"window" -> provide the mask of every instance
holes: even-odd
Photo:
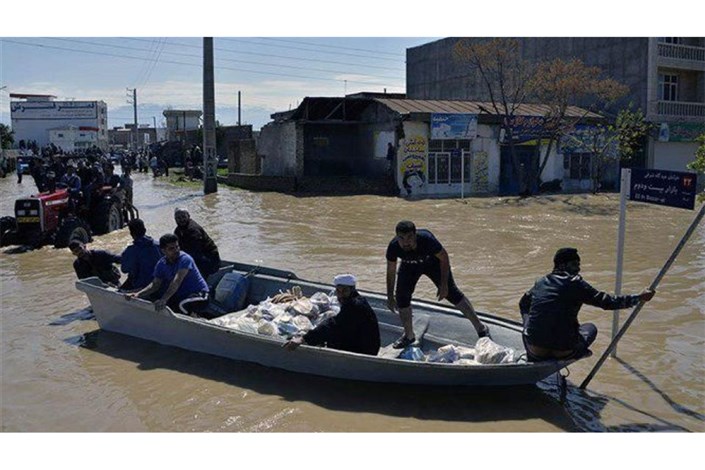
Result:
[[[678,101],[678,75],[674,74],[659,74],[658,99],[662,101]]]
[[[669,44],[682,44],[682,38],[678,37],[661,37],[663,38],[659,38],[660,42],[666,43]]]
[[[591,178],[591,166],[592,153],[566,153],[564,156],[564,167],[567,178],[579,180],[587,179]]]
[[[62,133],[58,133],[57,136],[61,138],[65,137],[64,136],[64,134]]]

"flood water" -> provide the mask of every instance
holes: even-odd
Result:
[[[167,431],[326,432],[659,431],[705,431],[705,225],[701,224],[660,286],[654,300],[647,304],[618,347],[619,358],[608,360],[584,392],[577,388],[609,343],[612,313],[585,306],[580,319],[596,323],[600,331],[591,357],[570,367],[568,398],[562,405],[553,377],[534,386],[502,389],[473,389],[366,384],[303,375],[181,350],[100,330],[89,310],[86,296],[75,289],[71,252],[48,247],[24,253],[0,252],[2,374],[0,419],[3,432],[39,431]],[[565,245],[580,249],[584,277],[599,290],[614,290],[618,195],[537,197],[532,199],[494,198],[409,201],[397,198],[373,196],[297,197],[275,193],[255,193],[221,186],[218,193],[203,197],[198,187],[179,187],[138,173],[135,178],[135,203],[154,238],[174,229],[173,209],[185,206],[217,243],[223,258],[291,270],[304,279],[328,282],[339,272],[355,272],[362,290],[385,291],[385,250],[398,219],[410,219],[433,232],[449,252],[455,280],[478,310],[518,320],[518,300],[538,276],[550,272],[554,250]],[[650,284],[692,220],[695,212],[634,203],[628,207],[623,292],[635,293]],[[15,198],[35,191],[31,177],[18,184],[12,174],[0,182],[0,215],[11,215]],[[131,241],[127,228],[95,239],[93,247],[119,252]],[[423,278],[415,296],[433,300],[434,286]]]

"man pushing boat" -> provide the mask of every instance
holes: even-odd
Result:
[[[532,362],[556,359],[576,359],[584,356],[597,336],[597,328],[593,323],[578,324],[578,313],[584,303],[607,310],[613,310],[634,307],[640,302],[648,302],[653,298],[655,291],[647,288],[639,294],[618,296],[613,296],[595,289],[580,276],[580,257],[576,248],[565,247],[558,250],[554,256],[554,267],[553,271],[537,280],[532,288],[522,296],[519,304],[524,326],[523,337],[528,359]]]

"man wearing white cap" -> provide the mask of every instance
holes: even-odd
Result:
[[[330,348],[371,355],[377,355],[380,347],[380,338],[378,322],[375,313],[366,300],[356,291],[356,277],[351,274],[336,275],[333,282],[335,286],[336,296],[341,306],[340,312],[335,316],[326,320],[315,328],[302,336],[296,336],[283,345],[285,349],[292,351],[302,344],[317,346],[326,346]]]

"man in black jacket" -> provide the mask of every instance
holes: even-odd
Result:
[[[220,268],[220,257],[216,244],[202,227],[190,218],[189,212],[185,209],[177,208],[174,215],[177,226],[173,233],[178,237],[181,250],[189,254],[194,260],[198,268],[204,279],[206,279]]]
[[[98,277],[104,282],[114,287],[118,285],[120,280],[120,273],[114,263],[120,264],[122,257],[104,250],[89,250],[80,240],[72,240],[68,246],[71,252],[76,258],[73,264],[78,279],[82,279],[94,276]]]
[[[283,345],[285,349],[292,351],[302,344],[318,346],[325,345],[330,348],[370,355],[377,355],[380,347],[380,336],[378,323],[376,315],[365,299],[355,290],[356,280],[354,276],[349,274],[335,276],[334,281],[336,289],[336,294],[341,306],[340,312],[335,316],[328,319],[302,336],[296,336]]]
[[[535,361],[583,357],[597,336],[597,328],[593,323],[578,324],[578,314],[583,303],[607,310],[630,308],[641,302],[649,302],[653,297],[655,292],[648,288],[638,295],[611,296],[594,288],[580,276],[580,258],[576,248],[560,248],[554,256],[554,268],[552,272],[537,280],[533,288],[524,294],[519,304],[524,324],[523,337],[529,361]]]

